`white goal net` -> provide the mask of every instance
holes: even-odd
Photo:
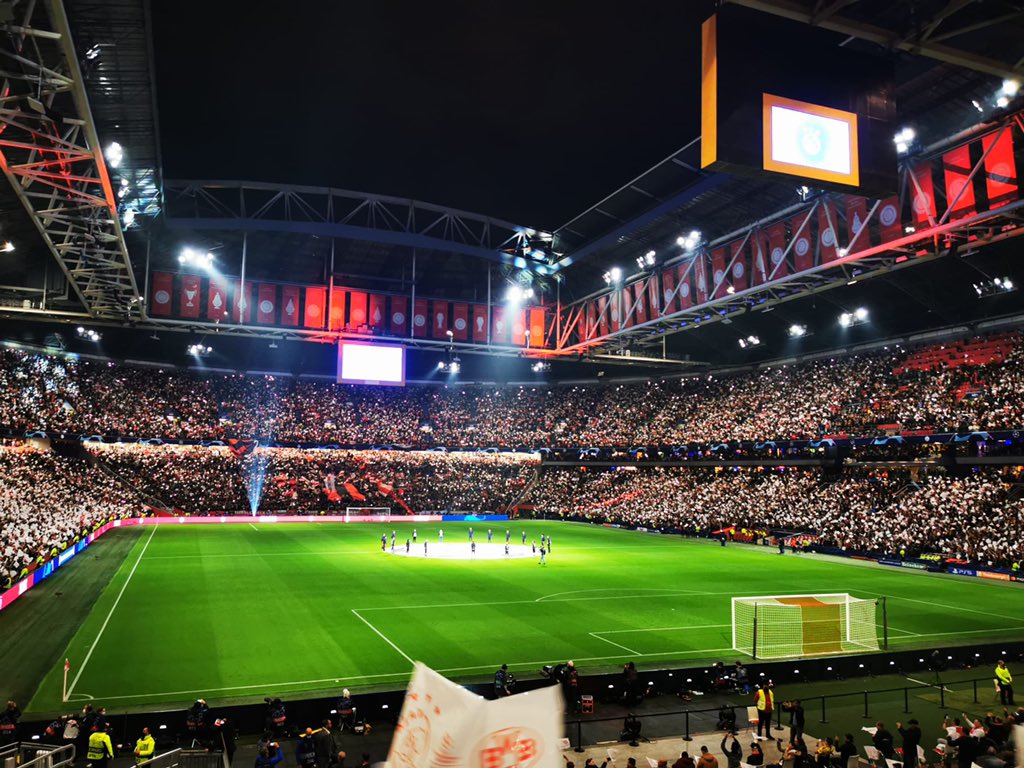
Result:
[[[795,657],[874,650],[879,649],[876,615],[877,600],[859,599],[845,593],[732,598],[732,648],[754,658],[765,659]]]
[[[391,517],[391,507],[346,507],[345,514],[346,521],[352,517],[370,516],[379,518],[382,521],[390,521]]]

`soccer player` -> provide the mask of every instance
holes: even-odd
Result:
[[[539,563],[542,565],[546,565],[546,559],[545,561],[546,551],[543,541],[540,548],[540,559]]]
[[[414,529],[412,533],[412,542],[415,543],[417,542],[417,531],[414,527]]]
[[[505,556],[508,557],[510,553],[510,547],[508,543],[506,541],[505,548]]]
[[[473,528],[469,526],[468,533],[468,537],[470,541],[473,541]]]
[[[492,529],[489,528],[487,532],[487,542],[491,542],[493,537],[493,533]]]
[[[547,540],[547,549],[549,553],[552,551],[552,544],[550,535],[548,535]]]
[[[424,557],[426,557],[428,553],[427,551],[428,545],[427,539],[426,541],[425,539],[423,547],[424,551]]]
[[[521,542],[523,546],[524,544],[525,546],[526,542],[527,535],[524,529],[521,534]]]
[[[536,540],[532,540],[532,550],[533,554],[537,554],[537,545]]]
[[[407,556],[410,552],[410,547],[411,543],[409,539],[407,538],[405,545],[406,552]]]
[[[439,529],[439,534],[438,532],[439,538],[439,543],[443,543],[443,529]]]
[[[476,550],[476,546],[475,541],[471,541],[471,553],[474,558],[475,556]]]
[[[381,549],[382,551],[386,551],[387,542],[387,538],[386,533],[383,533],[381,537]]]
[[[511,536],[510,529],[506,529],[506,543],[509,543],[510,541]]]

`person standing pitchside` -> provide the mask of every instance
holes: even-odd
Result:
[[[995,670],[997,685],[999,691],[1001,705],[1010,706],[1015,705],[1012,683],[1013,678],[1004,660],[999,658]]]

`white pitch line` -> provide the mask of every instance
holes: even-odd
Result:
[[[552,598],[560,597],[565,595],[588,594],[598,592],[622,592],[621,588],[605,588],[607,589],[576,590],[550,594],[536,598],[534,602],[542,602]],[[708,593],[703,591],[674,589],[644,588],[642,591],[653,593],[649,596],[656,597],[661,594],[677,595],[682,594],[704,595]]]
[[[1012,620],[1019,619],[1019,616],[1008,616],[975,609],[971,609],[961,606],[957,606],[957,611],[964,611],[979,614],[991,618],[1000,618]],[[936,603],[902,596],[893,594],[884,595],[888,598],[912,602],[936,608]],[[966,634],[964,633],[942,633],[945,634]],[[921,635],[924,636],[935,636],[933,635]],[[996,630],[987,630],[990,631],[998,631]]]
[[[603,631],[599,634],[625,633],[678,630],[695,630],[711,628],[722,628],[731,627],[733,624],[714,624],[710,625],[692,624],[685,626],[645,628],[640,628]]]
[[[259,529],[254,525],[251,522],[247,524],[255,531],[259,532]]]
[[[159,526],[153,526],[150,536],[147,540],[104,621],[97,635],[70,686],[67,692],[69,699],[76,686],[103,634],[110,620],[129,584]]]
[[[905,679],[911,682],[921,685],[926,686],[931,688],[940,689],[938,685],[928,683],[914,678],[906,677]],[[949,688],[944,685],[940,688],[945,692],[952,693],[952,689]]]
[[[623,645],[607,639],[603,637],[598,633],[590,632],[589,635],[605,642],[629,652],[634,655],[639,656],[643,655],[641,653]]]
[[[430,609],[464,607],[484,607],[505,605],[536,604],[536,599],[526,600],[483,602],[451,603],[423,605],[389,606],[373,606],[356,609],[360,611],[377,611]],[[569,598],[545,601],[549,603],[604,600],[636,599],[653,597],[651,594],[629,595],[617,595]],[[682,596],[699,596],[725,594],[738,596],[734,591],[728,592],[714,592],[698,593],[692,592],[662,593],[655,596],[659,597]]]
[[[411,664],[415,664],[414,660],[403,651],[385,635],[366,619],[360,615],[356,609],[351,609],[351,612],[364,623],[374,632]]]

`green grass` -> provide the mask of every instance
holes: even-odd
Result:
[[[381,525],[295,524],[154,527],[138,537],[118,571],[44,679],[27,709],[35,714],[61,710],[61,662],[66,654],[72,661],[73,703],[92,697],[111,708],[129,710],[178,706],[199,696],[218,701],[257,701],[270,694],[291,697],[337,691],[342,685],[355,689],[404,687],[413,660],[420,660],[453,678],[468,680],[486,678],[504,661],[516,672],[534,673],[542,664],[574,659],[584,673],[615,669],[632,659],[643,669],[685,665],[737,654],[731,650],[730,596],[845,591],[859,597],[888,596],[890,647],[897,648],[1024,637],[1024,618],[1010,606],[1020,595],[1015,585],[905,571],[834,558],[777,555],[769,548],[733,546],[574,524],[513,522],[514,544],[523,529],[532,540],[547,532],[554,538],[554,552],[545,568],[532,559],[448,560],[395,557],[380,552]],[[443,524],[448,544],[465,544],[467,525]],[[50,590],[76,575],[74,562],[41,587]],[[420,537],[436,543],[438,524],[418,526]],[[414,525],[394,523],[401,543]],[[959,626],[948,622],[950,605],[958,605]],[[496,540],[503,539],[504,525],[495,525]],[[485,528],[476,525],[477,541],[483,542]]]

